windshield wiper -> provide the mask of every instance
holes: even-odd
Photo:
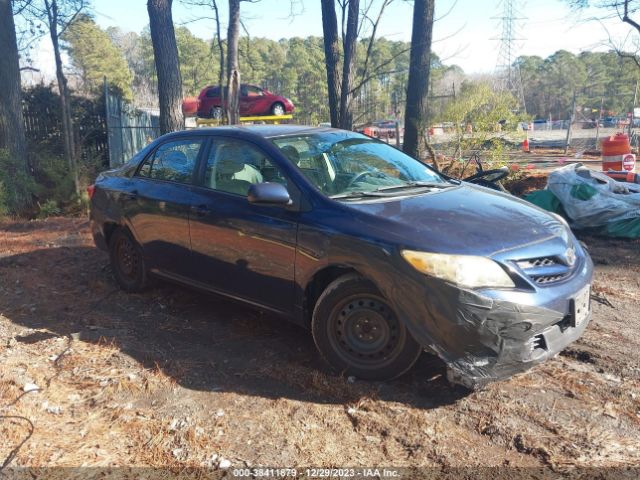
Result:
[[[447,188],[453,185],[447,183],[433,182],[415,181],[411,181],[400,185],[396,185],[381,187],[373,191],[378,192],[391,190],[398,189],[403,189],[420,187],[431,188]]]
[[[332,195],[328,198],[335,199],[353,198],[370,197],[374,197],[378,198],[390,196],[382,193],[376,193],[376,191],[351,191],[353,192],[348,192]]]

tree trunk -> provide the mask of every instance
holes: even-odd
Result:
[[[172,0],[148,0],[147,7],[149,16],[151,37],[153,46],[155,63],[158,82],[158,89],[160,112],[160,130],[162,134],[183,129],[184,125],[182,111],[182,85],[179,64],[178,53],[172,16]]]
[[[47,12],[47,16],[49,31],[54,53],[54,57],[56,69],[56,75],[60,97],[61,112],[64,142],[64,148],[68,163],[70,172],[73,178],[76,195],[80,195],[80,191],[74,130],[70,94],[66,77],[64,74],[59,42],[58,21],[58,5],[57,0],[45,0],[45,5]]]
[[[11,0],[0,0],[0,49],[3,53],[0,57],[0,149],[8,150],[10,162],[5,168],[9,169],[6,176],[15,180],[15,184],[11,187],[7,206],[11,213],[19,214],[24,212],[31,204],[31,197],[26,184],[26,178],[29,174],[27,162],[25,134],[22,107],[22,98],[19,60]],[[8,189],[4,186],[5,190],[9,193]]]
[[[338,39],[337,18],[335,8],[335,0],[322,0],[322,11],[323,33],[324,47],[326,66],[327,80],[329,103],[331,126],[335,128],[339,127],[339,94],[340,76],[338,66],[340,52],[339,47]]]
[[[227,36],[227,83],[228,87],[227,116],[229,124],[239,124],[239,113],[240,75],[238,64],[239,33],[240,23],[240,0],[229,0],[229,22]]]
[[[352,98],[353,76],[355,68],[357,38],[358,32],[359,0],[349,0],[347,19],[347,27],[343,45],[344,55],[342,81],[340,99],[340,113],[339,124],[341,129],[351,130],[353,122]]]
[[[219,12],[216,0],[212,0],[212,5],[215,13],[216,33],[216,37],[219,50],[219,68],[218,83],[219,93],[221,101],[221,105],[224,106],[225,104],[225,98],[223,86],[224,84],[224,76],[225,58],[222,40],[221,37],[221,30],[219,16]]]
[[[403,151],[412,157],[420,159],[424,149],[425,138],[424,133],[427,126],[427,113],[430,65],[431,61],[431,48],[434,8],[434,0],[415,0],[414,7],[410,59],[405,116],[405,131]]]

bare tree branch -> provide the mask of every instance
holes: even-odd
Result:
[[[362,78],[366,78],[367,75],[369,62],[373,48],[376,34],[380,21],[384,12],[385,8],[393,2],[393,0],[384,0],[381,6],[376,19],[372,23],[372,32],[369,38],[365,59],[362,74]]]

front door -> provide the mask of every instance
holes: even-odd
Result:
[[[157,147],[144,161],[130,183],[131,189],[123,195],[124,211],[136,238],[142,247],[150,269],[168,274],[184,275],[186,266],[190,258],[189,213],[194,199],[193,188],[194,170],[203,142],[202,138],[183,139],[166,142]]]
[[[247,116],[264,115],[270,113],[267,108],[262,104],[266,103],[263,101],[264,93],[260,88],[250,85],[242,85],[240,93],[240,98],[239,102],[240,108],[240,114],[243,116]]]
[[[282,207],[259,206],[249,203],[246,196],[250,185],[268,180],[286,183],[286,179],[259,148],[248,142],[231,138],[213,137],[206,161],[204,176],[193,203],[190,225],[194,278],[212,289],[285,312],[290,311],[294,293],[294,269],[296,250],[297,213]]]

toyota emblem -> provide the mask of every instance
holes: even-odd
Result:
[[[573,247],[568,247],[565,253],[565,257],[567,262],[569,266],[573,266],[574,265],[576,261],[576,257],[575,248]]]

